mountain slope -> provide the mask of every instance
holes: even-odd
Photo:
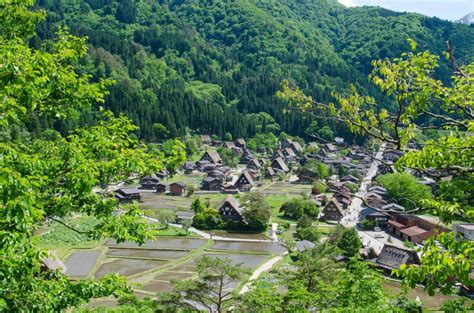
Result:
[[[458,22],[468,25],[474,24],[474,12],[472,12],[468,14],[459,20],[458,21]]]
[[[221,135],[229,131],[235,136],[249,136],[265,130],[254,114],[263,111],[273,116],[286,132],[302,136],[310,121],[300,114],[283,114],[283,104],[273,96],[283,78],[292,80],[320,101],[331,101],[331,91],[346,89],[351,82],[377,97],[381,96],[370,88],[367,79],[373,59],[397,56],[408,49],[407,38],[414,38],[422,48],[441,54],[446,40],[452,39],[455,45],[458,59],[465,63],[473,59],[474,30],[468,27],[418,15],[397,13],[383,9],[366,7],[348,9],[333,0],[237,0],[233,1],[213,0],[165,0],[157,1],[135,0],[40,0],[37,5],[48,10],[48,22],[39,28],[39,37],[32,41],[33,46],[52,37],[58,25],[66,24],[75,35],[88,36],[91,47],[90,55],[81,65],[81,70],[91,73],[95,79],[112,76],[117,82],[107,100],[106,106],[114,111],[127,113],[141,128],[141,135],[150,141],[164,136],[157,122],[163,124],[172,136],[184,134],[186,128]],[[451,76],[447,63],[443,63],[439,71],[440,79]],[[62,125],[64,131],[68,125]]]

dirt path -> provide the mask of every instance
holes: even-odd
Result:
[[[249,291],[249,289],[251,282],[255,280],[263,273],[270,270],[273,266],[284,258],[288,253],[289,252],[284,252],[284,253],[273,258],[269,260],[263,264],[253,272],[248,281],[242,288],[239,293],[239,294],[243,294]]]

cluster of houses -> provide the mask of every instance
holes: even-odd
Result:
[[[341,153],[344,147],[339,140],[339,144],[329,143],[324,144],[320,150],[316,153],[308,154],[307,159],[314,159],[321,163],[322,163],[337,170],[342,169],[346,172],[357,172],[362,176],[366,175],[373,161],[372,153],[365,148],[358,146],[352,146],[346,156]],[[317,145],[314,143],[310,143],[309,147]]]

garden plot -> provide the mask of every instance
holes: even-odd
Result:
[[[188,209],[191,204],[193,199],[188,197],[169,196],[167,195],[158,194],[154,192],[141,192],[140,195],[141,198],[140,203],[140,207],[145,210],[153,210],[168,209],[179,210]]]
[[[117,273],[124,276],[130,276],[147,271],[153,269],[159,268],[161,266],[166,265],[167,261],[139,260],[141,259],[118,259],[110,262],[104,263],[99,267],[94,276],[96,278],[101,278],[108,274]]]
[[[80,251],[75,251],[66,259],[64,263],[66,267],[66,273],[65,273],[68,277],[83,278],[87,277],[91,272],[96,264],[97,260],[101,253],[101,251],[97,250],[78,250]]]
[[[176,250],[189,250],[196,249],[202,246],[206,243],[206,240],[201,239],[179,238],[161,237],[154,241],[149,241],[140,247],[137,243],[130,242],[126,242],[118,244],[115,240],[108,240],[106,243],[107,246],[112,247],[130,248],[151,249]]]
[[[263,186],[257,189],[260,193],[268,195],[299,195],[303,193],[308,194],[311,192],[311,185],[299,184],[294,184],[286,182],[273,182],[272,184]]]
[[[286,251],[284,247],[277,243],[267,242],[242,242],[220,241],[215,241],[214,245],[210,248],[213,250],[235,251],[239,251],[251,253],[261,253],[276,254],[280,254]]]
[[[137,258],[144,259],[178,259],[186,256],[190,252],[186,251],[160,250],[133,249],[122,249],[110,248],[106,256],[113,257]]]

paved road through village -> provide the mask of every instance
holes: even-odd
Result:
[[[363,203],[362,198],[365,197],[368,188],[376,174],[385,149],[385,145],[384,143],[376,154],[373,162],[362,182],[359,190],[356,195],[353,199],[348,211],[344,217],[341,221],[341,224],[346,227],[355,227],[359,221],[359,215],[362,208]],[[364,245],[364,246],[371,247],[378,253],[382,250],[384,243],[370,236],[365,232],[358,230],[359,235]]]

